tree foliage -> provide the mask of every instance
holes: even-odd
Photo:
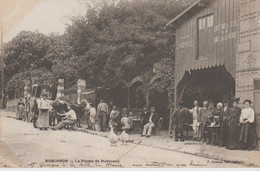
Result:
[[[86,16],[79,16],[71,18],[71,24],[67,25],[65,33],[61,35],[54,34],[47,36],[37,32],[23,31],[12,40],[5,45],[5,56],[6,70],[9,88],[14,88],[18,86],[18,82],[13,80],[20,78],[24,79],[22,75],[26,75],[29,69],[33,64],[34,69],[43,68],[50,73],[50,80],[61,78],[65,78],[65,87],[70,87],[79,79],[85,79],[88,85],[95,87],[101,85],[112,88],[116,87],[121,79],[130,81],[137,76],[142,76],[149,81],[153,75],[153,64],[162,61],[169,61],[163,64],[164,68],[162,81],[156,83],[155,85],[159,91],[169,91],[169,98],[173,98],[172,95],[174,84],[174,57],[175,35],[173,30],[164,28],[167,22],[168,22],[179,13],[194,0],[133,0],[120,0],[119,2],[113,3],[104,2],[88,9]]]

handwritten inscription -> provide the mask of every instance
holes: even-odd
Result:
[[[222,42],[228,40],[235,39],[237,38],[237,34],[236,29],[232,29],[237,27],[237,22],[239,21],[235,20],[228,23],[224,23],[217,25],[214,26],[214,34],[215,34],[213,42],[215,43],[220,42]]]
[[[194,46],[194,42],[192,39],[191,40],[189,35],[183,35],[185,36],[181,36],[179,39],[179,41],[176,45],[176,49],[178,49],[176,50],[181,49]]]
[[[89,167],[93,168],[97,167],[108,168],[119,168],[126,167],[118,160],[92,160],[80,159],[70,160],[66,159],[58,160],[49,159],[42,162],[33,162],[27,165],[32,168],[60,168],[64,167],[83,168],[89,168]],[[144,167],[162,168],[169,167],[183,168],[190,167],[206,167],[210,164],[230,163],[222,160],[213,160],[199,161],[189,160],[191,161],[184,162],[170,163],[153,161],[149,162],[137,163],[133,163],[132,166],[137,168]]]

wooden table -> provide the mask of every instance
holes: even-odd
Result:
[[[136,132],[141,133],[142,130],[141,125],[141,119],[133,119],[132,122],[133,128],[133,132]]]
[[[218,131],[220,128],[220,126],[218,125],[210,126],[212,125],[206,127],[212,132],[210,132],[211,134],[211,140],[210,145],[212,145],[213,144],[215,139],[219,142],[217,143],[221,143],[219,138],[218,135]]]

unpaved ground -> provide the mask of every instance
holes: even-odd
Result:
[[[1,116],[1,123],[0,156],[0,167],[199,167],[245,167],[245,165],[233,163],[225,163],[222,161],[215,160],[188,154],[146,146],[129,143],[127,146],[123,146],[118,142],[116,147],[110,146],[109,140],[106,138],[81,132],[71,131],[66,130],[54,131],[50,130],[46,131],[42,131],[33,128],[32,124]],[[54,161],[50,161],[53,159],[62,159],[64,162]]]

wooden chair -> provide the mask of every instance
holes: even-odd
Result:
[[[74,123],[66,125],[69,130],[71,131],[72,130],[76,131],[76,122],[74,122]]]
[[[155,135],[158,135],[158,133],[162,126],[163,122],[163,117],[160,117],[157,124],[154,128],[153,130]]]

